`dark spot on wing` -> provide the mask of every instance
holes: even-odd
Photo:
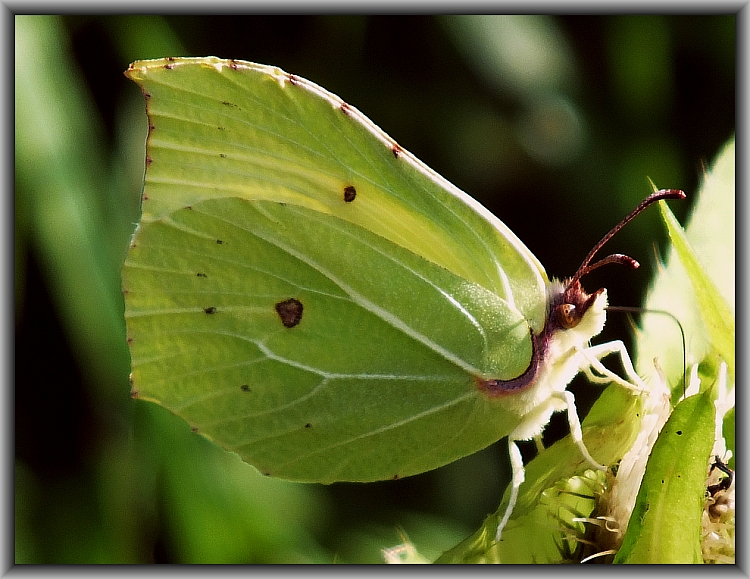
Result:
[[[356,197],[357,193],[354,186],[349,185],[344,188],[344,201],[348,203],[353,202]]]
[[[216,311],[216,307],[210,306],[211,307],[204,308],[204,312],[207,314],[214,314]]]
[[[276,311],[283,325],[288,328],[292,328],[298,325],[302,319],[303,309],[303,304],[297,299],[292,298],[287,300],[282,301],[275,304]]]

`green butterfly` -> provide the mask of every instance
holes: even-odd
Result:
[[[630,257],[615,255],[590,265],[598,244],[573,278],[563,283],[549,280],[541,264],[503,222],[408,153],[357,110],[315,84],[272,67],[218,58],[173,58],[133,63],[125,74],[141,86],[147,101],[149,128],[142,216],[123,269],[128,341],[131,350],[133,396],[161,404],[183,418],[199,432],[271,476],[322,483],[395,479],[437,468],[509,436],[515,493],[523,480],[523,464],[515,441],[539,437],[553,412],[567,410],[573,436],[589,463],[597,464],[585,448],[569,382],[582,370],[595,382],[616,381],[635,391],[643,387],[621,341],[588,347],[605,323],[606,290],[585,294],[579,278],[595,267],[612,262],[638,266]],[[598,361],[613,352],[622,357],[628,380],[613,375]],[[681,191],[655,192],[623,224],[656,199],[682,197]],[[498,537],[513,508],[514,497],[498,529]]]

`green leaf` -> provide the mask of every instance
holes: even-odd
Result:
[[[681,397],[686,386],[682,380],[686,362],[688,371],[696,371],[690,385],[697,379],[710,386],[720,377],[720,363],[727,362],[728,384],[713,393],[705,388],[700,404],[707,405],[706,396],[713,396],[710,406],[692,416],[691,428],[699,432],[692,443],[680,448],[673,447],[673,430],[663,429],[649,460],[648,470],[641,484],[637,504],[616,562],[634,562],[701,561],[701,538],[703,503],[710,454],[734,451],[734,422],[733,399],[734,373],[734,258],[735,244],[734,221],[734,141],[732,137],[705,176],[684,232],[667,207],[662,207],[662,214],[673,244],[666,259],[666,265],[659,270],[644,306],[646,310],[636,342],[637,351],[636,366],[649,383],[655,384],[664,380],[673,390],[673,399]],[[669,483],[676,476],[669,461],[686,460],[696,452],[702,455],[691,462],[679,463],[681,481],[689,480],[691,486],[682,497],[666,494],[661,476]],[[648,522],[643,521],[645,504],[657,500],[663,509],[656,514],[650,511]],[[658,311],[668,311],[678,320],[685,333],[684,347],[676,323]],[[711,559],[713,547],[703,544],[703,555]],[[688,509],[681,501],[694,501],[684,517],[681,508]],[[715,414],[718,409],[721,413],[723,424],[716,425]],[[719,549],[724,561],[727,551],[723,542]],[[637,482],[638,472],[632,472],[630,484]],[[696,396],[691,396],[689,404],[698,404]],[[654,458],[658,448],[662,458]],[[656,367],[664,372],[660,377]],[[676,508],[669,506],[676,500]]]
[[[708,331],[708,337],[720,355],[727,363],[733,377],[735,364],[734,359],[735,333],[734,314],[722,296],[718,288],[712,281],[703,267],[687,239],[685,233],[668,207],[664,202],[660,202],[660,207],[670,238],[691,282],[699,308],[703,322]]]
[[[687,364],[700,363],[714,347],[729,365],[730,388],[734,381],[735,238],[735,146],[733,137],[724,147],[706,174],[682,236],[672,220],[670,233],[676,246],[670,249],[644,304],[645,311],[636,343],[636,368],[641,375],[647,377],[655,375],[654,358],[662,369],[671,388],[682,395],[683,347],[678,326],[666,316],[647,312],[666,311],[675,316],[684,329]]]
[[[574,525],[559,515],[574,510],[566,505],[566,498],[571,497],[571,488],[577,488],[578,507],[577,516],[581,518],[597,515],[611,517],[614,528],[626,524],[632,504],[627,501],[629,485],[635,490],[641,482],[637,473],[624,469],[617,477],[594,484],[582,485],[581,473],[572,468],[564,473],[559,470],[551,476],[539,469],[539,464],[569,465],[575,456],[576,449],[568,439],[546,450],[526,467],[526,483],[522,486],[518,505],[500,543],[495,545],[493,530],[503,513],[507,498],[498,511],[489,517],[476,533],[441,557],[438,562],[466,563],[471,562],[502,562],[506,563],[557,562],[580,560],[583,556],[606,552],[610,548],[619,546],[617,533],[608,530],[593,536],[580,522]],[[631,462],[637,463],[638,448],[630,448],[638,429],[643,408],[634,409],[621,403],[611,403],[613,424],[619,420],[631,428],[629,436],[625,436],[606,423],[600,423],[601,430],[591,430],[591,418],[610,393],[611,387],[602,396],[583,425],[589,428],[586,445],[596,458],[603,456],[602,450],[591,437],[591,432],[598,432],[623,444],[619,449],[613,449],[614,462],[628,450],[634,453]],[[727,156],[734,160],[731,144],[717,162],[704,187],[707,195],[711,194],[711,185],[716,186],[719,175],[724,175],[722,192],[734,183],[727,177]],[[656,438],[656,432],[649,434],[660,414],[666,421],[669,411],[655,392],[649,406],[651,415],[642,435],[643,441]],[[705,383],[711,383],[716,379],[720,357],[705,354],[699,374]],[[681,287],[671,286],[672,298],[670,305],[680,304],[680,295],[687,294],[692,299],[691,285],[686,281]],[[665,327],[648,344],[664,347],[664,334],[672,336],[668,318]],[[733,410],[725,418],[728,447],[733,448]],[[702,480],[701,495],[705,490],[706,462],[697,461],[697,469],[691,474]],[[690,535],[693,551],[701,524],[698,518],[698,525],[691,528],[681,526],[680,530]],[[699,198],[695,215],[707,215],[716,205],[703,202]],[[651,331],[658,324],[665,325],[661,316],[646,317]],[[574,549],[576,541],[594,541],[591,549]],[[704,434],[713,433],[713,422],[703,423]],[[730,236],[724,236],[724,246],[715,246],[715,250],[722,254]],[[663,269],[656,288],[664,287],[665,277]],[[645,332],[640,335],[642,345],[648,337]],[[653,374],[653,358],[649,357],[650,367]],[[640,348],[644,355],[650,352],[644,348]],[[700,246],[705,249],[710,243],[704,243]],[[682,356],[679,348],[680,371]],[[558,521],[557,525],[551,525],[549,521]],[[675,260],[676,266],[681,267],[680,261]],[[615,485],[623,486],[615,492]],[[714,295],[721,296],[715,288]]]
[[[115,178],[110,183],[103,167],[118,165],[106,155],[105,132],[95,111],[94,103],[75,64],[61,18],[37,15],[18,15],[15,20],[15,67],[16,252],[33,251],[39,261],[43,277],[70,342],[76,344],[73,351],[88,380],[108,386],[95,392],[95,397],[110,402],[118,396],[111,387],[113,375],[125,377],[127,370],[127,354],[121,343],[124,332],[119,273],[122,257],[119,253],[129,234],[120,224],[133,221],[126,213],[126,191]],[[116,209],[110,213],[104,210],[103,198],[111,198]],[[23,272],[23,255],[17,252],[18,263],[17,274]],[[23,302],[18,300],[18,315],[23,315]],[[29,71],[27,58],[38,64]]]
[[[586,537],[587,529],[582,522],[572,521],[573,517],[582,518],[589,517],[596,507],[598,497],[605,491],[605,472],[591,470],[571,436],[567,436],[542,452],[526,466],[526,482],[520,487],[518,503],[499,543],[495,542],[495,532],[508,503],[509,489],[505,494],[503,501],[497,511],[488,517],[474,534],[439,558],[436,563],[503,563],[508,564],[580,562],[583,544],[579,539]],[[605,390],[591,409],[582,425],[584,442],[595,459],[605,464],[614,464],[631,446],[638,432],[642,403],[640,398],[631,394],[616,384]]]
[[[706,487],[706,471],[714,441],[715,392],[710,390],[700,395],[691,396],[678,404],[661,433],[651,453],[642,485],[621,547],[615,558],[615,563],[659,563],[701,563],[701,529]]]

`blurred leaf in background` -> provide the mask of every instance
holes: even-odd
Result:
[[[128,395],[129,360],[125,346],[119,271],[138,212],[140,179],[126,179],[126,164],[108,144],[98,114],[72,60],[61,20],[44,17],[18,17],[16,31],[17,256],[28,267],[15,286],[22,292],[40,291],[28,282],[45,286],[50,304],[46,313],[37,307],[40,295],[19,300],[18,343],[21,354],[17,387],[16,562],[71,563],[135,563],[159,560],[201,563],[320,562],[332,559],[309,534],[326,518],[315,488],[267,481],[237,458],[186,434],[186,426],[158,409],[133,404]],[[76,380],[61,381],[58,371],[68,347],[75,363]],[[58,321],[51,336],[39,315],[54,316]],[[25,74],[24,59],[36,62],[35,74]],[[129,140],[143,159],[143,145]],[[132,127],[144,137],[144,125]]]
[[[735,88],[735,16],[580,16],[452,17],[86,16],[15,16],[15,180],[15,421],[16,563],[278,562],[380,562],[380,549],[397,543],[401,527],[420,552],[431,558],[469,535],[498,504],[507,478],[505,446],[493,447],[438,470],[399,481],[370,484],[300,485],[259,477],[252,468],[189,432],[189,428],[163,410],[128,398],[128,361],[119,272],[139,213],[146,121],[142,94],[121,74],[133,60],[171,56],[219,56],[272,64],[316,82],[356,106],[408,150],[494,211],[525,242],[553,276],[570,274],[597,239],[649,192],[648,175],[660,186],[696,191],[702,160],[711,159],[734,130]],[[589,284],[608,287],[613,304],[639,305],[654,266],[653,247],[666,240],[655,214],[642,216],[617,236],[615,251],[631,254],[645,265],[639,272],[601,271]],[[628,321],[611,316],[602,339],[628,338]],[[586,408],[600,392],[588,385],[573,387],[580,406]],[[558,438],[563,417],[550,431]],[[689,208],[674,207],[681,219]]]

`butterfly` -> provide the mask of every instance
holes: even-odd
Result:
[[[567,411],[572,434],[587,461],[601,468],[583,444],[573,396],[565,387],[582,370],[595,382],[615,381],[636,392],[643,387],[621,341],[588,346],[606,322],[607,290],[585,293],[579,278],[603,264],[618,263],[637,268],[634,259],[616,253],[592,264],[595,252],[621,226],[657,199],[685,197],[677,190],[656,191],[595,247],[574,276],[564,281],[550,280],[541,264],[512,231],[476,201],[417,160],[356,109],[315,84],[274,67],[210,57],[133,62],[125,74],[144,90],[149,121],[142,214],[123,268],[126,325],[132,361],[132,396],[159,403],[187,421],[194,429],[268,475],[305,482],[370,481],[401,478],[434,469],[508,437],[513,474],[511,502],[497,531],[497,539],[511,514],[525,468],[515,441],[538,438],[554,412]],[[613,374],[599,360],[615,352],[622,358],[626,379]]]

